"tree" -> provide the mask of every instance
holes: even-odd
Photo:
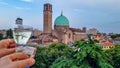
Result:
[[[118,37],[120,37],[120,34],[114,34],[110,36],[112,37],[110,38],[114,39]]]
[[[111,56],[108,54],[104,51],[103,51],[101,47],[96,44],[96,42],[89,37],[89,40],[87,41],[82,40],[80,41],[74,42],[76,43],[72,46],[74,47],[70,47],[66,45],[63,43],[55,43],[45,47],[37,47],[37,53],[35,57],[36,61],[35,65],[32,66],[32,68],[113,68],[112,62],[110,61],[112,61],[111,58],[107,58]]]
[[[79,47],[77,47],[78,49],[74,56],[76,59],[76,64],[77,64],[79,68],[113,68],[111,64],[109,63],[110,61],[107,56],[107,54],[103,51],[101,47],[97,46],[95,43],[94,44],[92,39],[92,43],[90,39],[87,44],[87,42],[79,41],[77,41],[75,45]]]
[[[61,57],[70,57],[70,56],[72,52],[73,51],[71,47],[68,46],[63,43],[55,43],[48,46],[44,47],[37,47],[37,52],[35,57],[36,61],[35,65],[32,66],[32,68],[48,68],[52,65],[55,60]]]
[[[3,38],[3,34],[1,32],[0,34],[0,40],[4,39]]]
[[[96,45],[94,41],[93,43],[93,40],[89,39],[89,41],[86,41],[88,42],[81,40],[83,41],[78,41],[73,45],[77,48],[75,48],[73,53],[72,54],[70,58],[66,57],[65,58],[61,57],[56,60],[55,61],[51,67],[52,68],[112,68],[114,67],[110,64],[110,60],[109,60],[107,55],[106,54],[102,49],[102,48]]]
[[[110,54],[109,55],[109,57],[112,61],[112,65],[115,67],[113,68],[119,68],[120,66],[120,45],[116,45],[115,48],[112,48],[106,51],[106,53]]]
[[[13,33],[12,29],[8,29],[10,30],[7,30],[7,38],[13,38]]]

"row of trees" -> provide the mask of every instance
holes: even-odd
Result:
[[[13,38],[13,34],[12,29],[9,29],[8,31],[7,29],[6,36],[5,38],[4,36],[1,32],[0,35],[0,40],[9,38]]]
[[[114,34],[110,36],[112,37],[110,38],[114,39],[118,37],[120,37],[120,34]]]
[[[73,46],[74,47],[70,47],[63,43],[55,43],[45,47],[37,47],[37,52],[35,57],[36,61],[35,65],[34,65],[30,68],[115,68],[120,67],[120,46],[117,45],[116,47],[106,51],[102,50],[102,48],[95,43],[92,39],[88,39],[90,40],[88,41],[87,42],[83,40],[79,41],[76,42]]]

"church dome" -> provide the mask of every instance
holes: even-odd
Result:
[[[69,21],[65,16],[64,17],[62,13],[61,15],[57,17],[54,23],[55,26],[69,26]]]

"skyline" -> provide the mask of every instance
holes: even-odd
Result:
[[[63,11],[63,15],[67,17],[69,19],[70,27],[74,27],[78,28],[87,27],[87,29],[92,28],[96,28],[101,32],[110,33],[108,32],[120,33],[120,18],[120,9],[119,5],[120,1],[118,0],[105,0],[107,1],[101,0],[83,0],[85,1],[79,0],[72,0],[68,2],[68,0],[61,1],[59,0],[53,0],[55,1],[47,0],[16,0],[18,1],[12,0],[0,0],[0,11],[1,9],[0,18],[0,29],[12,28],[15,23],[15,21],[17,17],[21,17],[23,19],[23,23],[26,25],[33,26],[33,28],[36,28],[40,30],[43,30],[43,4],[46,3],[51,3],[53,6],[53,26],[55,21],[56,17],[60,16],[61,12],[62,11]],[[7,24],[9,23],[10,25]]]

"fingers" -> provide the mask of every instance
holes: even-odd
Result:
[[[9,44],[9,40],[3,40],[1,41],[0,42],[0,48],[7,48],[7,47]]]
[[[30,57],[26,54],[22,53],[14,53],[16,54],[12,54],[9,56],[10,58],[13,62],[13,64],[12,64],[14,68],[25,68],[27,66],[32,66],[35,62],[36,61],[32,58],[27,58]],[[18,60],[19,60],[19,61],[18,62]]]
[[[25,68],[26,66],[32,66],[35,63],[35,60],[33,58],[28,58],[28,55],[23,53],[14,53],[14,54],[11,54],[1,58],[1,61],[4,60],[5,64],[8,63],[6,66],[4,65],[4,67],[3,68]],[[0,68],[2,68],[0,67]],[[3,63],[4,64],[4,63]]]
[[[0,41],[0,57],[3,57],[4,56],[15,52],[15,46],[17,45],[13,44],[14,42],[14,40],[12,39],[6,39],[8,40],[4,40]]]
[[[6,48],[10,49],[8,48],[15,48],[16,46],[16,44],[11,44]]]
[[[29,57],[27,54],[21,53],[16,53],[9,55],[9,58],[13,61],[26,59]]]
[[[29,58],[27,59],[14,62],[13,61],[13,65],[15,65],[15,68],[25,68],[27,66],[32,66],[35,62],[36,61],[32,58]]]
[[[15,52],[15,48],[12,48],[8,49],[4,48],[5,49],[0,49],[0,58],[4,56]]]
[[[14,42],[15,44],[14,39],[9,39],[9,43],[12,44],[14,44]]]
[[[14,40],[12,39],[6,39],[8,40],[4,40],[0,41],[0,49],[3,48],[11,48],[11,45],[14,44]],[[13,47],[13,46],[12,45],[12,47]],[[14,47],[15,47],[15,46],[14,45]]]

